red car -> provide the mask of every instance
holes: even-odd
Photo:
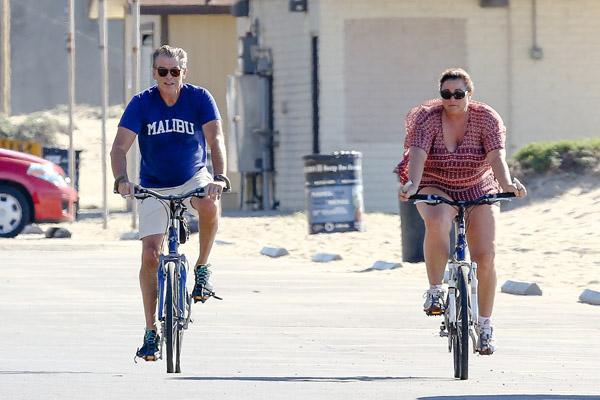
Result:
[[[54,222],[73,221],[75,217],[75,212],[78,195],[69,185],[63,169],[59,166],[42,158],[28,154],[10,150],[0,149],[0,237],[14,237],[20,233],[26,225],[35,222]]]

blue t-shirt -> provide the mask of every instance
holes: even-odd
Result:
[[[160,188],[178,186],[186,182],[198,171],[206,165],[206,143],[202,128],[205,123],[221,118],[213,97],[206,89],[185,83],[181,89],[177,102],[172,106],[167,106],[160,95],[158,88],[154,86],[134,96],[127,106],[118,125],[133,131],[138,135],[141,157],[140,182],[143,187]]]

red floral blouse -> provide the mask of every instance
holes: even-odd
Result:
[[[400,182],[404,184],[408,179],[409,147],[414,146],[423,149],[427,154],[422,178],[419,189],[429,186],[439,188],[456,200],[473,200],[485,194],[500,192],[501,188],[494,176],[490,165],[486,160],[486,156],[490,151],[505,148],[506,129],[499,114],[489,106],[480,102],[470,101],[468,108],[467,130],[464,137],[453,152],[448,151],[443,141],[442,128],[442,100],[435,99],[411,109],[406,118],[406,134],[403,158],[394,171],[399,177]]]

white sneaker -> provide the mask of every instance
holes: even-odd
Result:
[[[497,348],[495,338],[493,332],[493,328],[490,323],[477,327],[478,335],[477,351],[478,351],[480,355],[490,355],[494,353]]]
[[[424,293],[425,301],[423,307],[425,313],[430,316],[442,315],[444,312],[444,302],[443,298],[445,293],[443,289],[429,289]]]

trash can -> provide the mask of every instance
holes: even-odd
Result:
[[[69,154],[67,149],[56,148],[50,147],[43,147],[42,152],[42,158],[52,162],[60,166],[65,172],[69,177],[69,171],[68,167],[69,161]],[[79,190],[79,178],[80,156],[81,150],[76,150],[74,155],[75,161],[75,171],[74,178],[75,180],[74,185],[76,190]]]
[[[425,229],[424,223],[414,203],[411,201],[404,202],[400,201],[400,217],[402,248],[402,261],[414,263],[424,261],[423,245]]]
[[[307,211],[310,234],[355,231],[360,231],[364,230],[363,220],[362,216],[364,211],[363,198],[361,153],[354,151],[342,151],[327,155],[321,154],[308,155],[303,157],[304,165]]]

